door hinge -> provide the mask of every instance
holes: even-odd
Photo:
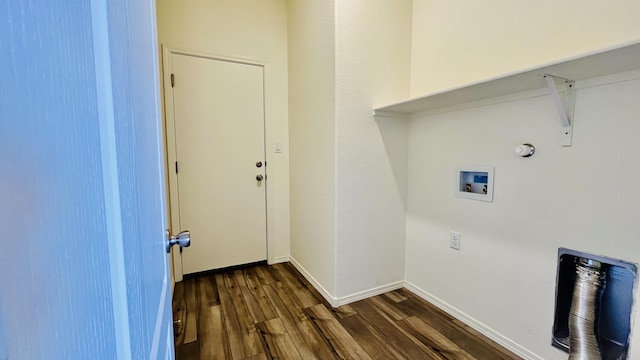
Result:
[[[178,163],[176,160],[175,165],[175,173],[178,174]]]
[[[175,77],[173,73],[170,75],[171,87],[173,88],[175,85]]]

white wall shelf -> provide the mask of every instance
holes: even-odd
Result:
[[[386,117],[407,118],[414,113],[463,104],[521,92],[545,88],[547,84],[543,76],[547,74],[576,81],[628,71],[640,69],[640,41],[618,47],[601,50],[558,62],[468,84],[444,90],[375,108],[372,112],[374,116]]]

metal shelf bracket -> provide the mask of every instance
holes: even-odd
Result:
[[[571,146],[572,136],[572,127],[574,120],[575,96],[574,81],[548,74],[544,74],[543,76],[546,82],[560,118],[562,128],[560,140],[562,146]],[[562,96],[559,92],[562,91]],[[560,90],[558,89],[560,85]]]

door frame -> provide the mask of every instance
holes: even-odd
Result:
[[[269,67],[268,62],[244,57],[214,54],[171,46],[166,44],[162,44],[163,74],[163,96],[165,120],[164,126],[165,130],[167,171],[167,194],[169,214],[169,223],[172,233],[176,233],[180,229],[179,212],[179,202],[175,198],[178,193],[177,178],[174,165],[177,159],[176,153],[174,103],[168,100],[172,90],[171,78],[172,68],[171,55],[182,55],[262,67],[263,73],[263,113],[264,129],[263,133],[264,143],[264,157],[266,162],[268,157],[267,146],[267,132],[268,116],[267,109],[270,108],[267,103],[269,99],[267,95]],[[269,195],[269,182],[265,180],[265,214],[266,222],[264,230],[265,234],[267,257],[267,262],[272,263],[272,254],[274,254],[273,243],[269,238],[269,225],[271,221],[268,209]],[[179,250],[174,247],[171,251],[174,281],[178,282],[183,280],[182,258]],[[268,178],[268,168],[265,164],[265,178]]]

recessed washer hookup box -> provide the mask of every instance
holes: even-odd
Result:
[[[488,165],[472,165],[470,166],[461,166],[457,168],[456,177],[457,181],[456,188],[456,197],[492,202],[493,200],[493,188],[494,166]]]

